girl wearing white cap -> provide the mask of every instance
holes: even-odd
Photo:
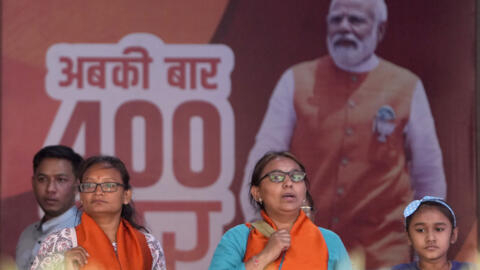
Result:
[[[429,196],[425,196],[420,200],[415,200],[410,203],[404,211],[405,223],[409,242],[418,256],[418,261],[398,265],[392,268],[392,270],[425,270],[429,269],[442,270],[467,270],[476,269],[474,265],[462,262],[452,261],[447,258],[447,255],[450,245],[455,243],[458,235],[458,231],[455,214],[451,207],[441,198]]]

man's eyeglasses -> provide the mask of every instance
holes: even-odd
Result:
[[[108,192],[115,192],[117,191],[119,186],[124,187],[125,187],[125,185],[120,183],[112,182],[97,183],[87,182],[83,182],[85,183],[80,183],[79,187],[79,191],[82,192],[87,193],[91,193],[96,192],[97,186],[100,186],[102,191],[107,193]]]
[[[267,177],[271,181],[275,183],[280,183],[285,181],[287,175],[289,176],[292,182],[296,182],[297,183],[303,181],[304,181],[305,177],[306,177],[306,173],[302,171],[295,171],[297,170],[286,172],[278,170],[277,170],[270,172],[259,179],[262,180]]]

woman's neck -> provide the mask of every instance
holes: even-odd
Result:
[[[113,216],[115,217],[109,216],[102,215],[98,216],[92,217],[95,221],[97,225],[101,228],[111,242],[116,242],[116,237],[118,229],[120,222],[120,216]]]
[[[267,213],[268,215],[275,224],[276,225],[278,230],[284,229],[289,230],[290,230],[298,217],[299,213],[300,212],[293,212],[290,214],[283,214],[285,213],[280,214],[272,213],[273,214]]]
[[[450,270],[452,265],[451,266],[451,262],[447,260],[442,260],[434,262],[424,261],[420,260],[418,263],[418,267],[422,270]]]

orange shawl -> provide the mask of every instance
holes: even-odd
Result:
[[[136,269],[150,270],[152,266],[152,256],[145,237],[142,233],[131,226],[128,221],[121,219],[117,233],[117,255],[115,252],[112,244],[101,228],[97,225],[93,219],[84,212],[81,218],[81,223],[75,228],[77,237],[78,245],[83,247],[89,254],[87,265],[81,269],[90,270],[106,269],[125,270]]]
[[[279,269],[281,264],[283,269],[327,269],[328,265],[328,251],[326,243],[318,227],[311,222],[302,210],[290,231],[291,237],[291,244],[288,250],[282,255],[281,255],[265,269]],[[255,255],[261,252],[267,244],[268,240],[264,235],[259,232],[248,223],[246,225],[252,229],[249,235],[244,260],[245,262]],[[265,221],[276,230],[278,229],[271,219],[262,210],[261,215]]]

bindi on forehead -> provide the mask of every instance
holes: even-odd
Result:
[[[85,173],[83,178],[86,179],[121,179],[121,174],[115,168],[109,167],[96,167],[92,166],[92,167],[88,169]]]
[[[119,180],[115,177],[109,177],[95,176],[97,177],[93,176],[88,176],[83,179],[84,181],[89,180],[103,180],[107,181],[114,180]]]

